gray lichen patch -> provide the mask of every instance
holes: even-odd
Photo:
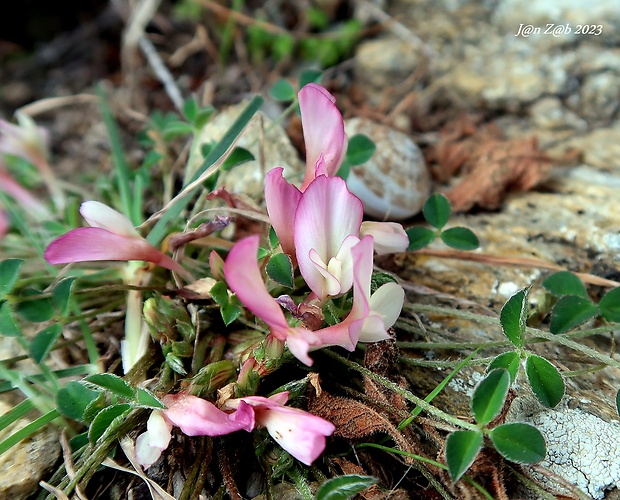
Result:
[[[620,442],[618,438],[620,427],[619,422],[609,422],[570,404],[561,404],[552,410],[544,408],[528,398],[517,398],[511,407],[508,415],[508,419],[527,422],[537,427],[544,436],[547,444],[547,454],[541,465],[564,479],[595,499],[603,499],[606,491],[618,487],[620,483]],[[557,494],[570,493],[544,475],[526,468],[526,473],[544,487]]]

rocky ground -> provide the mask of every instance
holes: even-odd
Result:
[[[383,264],[411,285],[407,296],[411,303],[441,305],[496,314],[508,297],[524,286],[532,285],[532,308],[545,301],[540,283],[555,267],[583,274],[593,299],[620,281],[620,42],[620,11],[616,1],[550,0],[533,4],[524,0],[390,0],[347,2],[325,2],[335,24],[350,16],[363,22],[363,34],[351,53],[326,73],[325,84],[336,96],[350,131],[360,128],[378,144],[382,155],[352,172],[370,217],[400,219],[406,227],[422,223],[419,208],[430,191],[446,192],[456,213],[449,224],[470,226],[482,241],[474,257],[446,252],[444,247],[399,255]],[[110,169],[106,134],[92,99],[95,83],[102,81],[117,111],[128,105],[135,113],[117,112],[128,138],[138,130],[140,112],[174,109],[167,94],[145,60],[120,59],[123,22],[117,11],[122,1],[102,6],[94,19],[38,48],[28,57],[17,59],[7,56],[0,77],[0,116],[8,118],[15,109],[46,97],[86,95],[63,103],[46,101],[29,108],[39,122],[52,130],[54,163],[69,179],[81,172],[86,183]],[[524,387],[518,390],[510,418],[534,422],[547,437],[549,450],[544,466],[594,499],[616,498],[620,478],[616,395],[620,382],[614,333],[580,340],[613,361],[605,369],[567,377],[567,394],[556,411],[536,407]],[[264,94],[277,77],[293,78],[306,64],[290,60],[278,65],[251,66],[240,45],[245,29],[241,23],[232,65],[217,68],[212,37],[197,23],[173,21],[165,2],[153,20],[151,38],[184,96],[196,91],[220,110],[224,129],[233,105],[257,92]],[[502,339],[499,329],[473,325],[470,321],[429,313],[417,314],[429,341],[457,340],[461,342]],[[12,482],[15,468],[35,467],[39,454],[26,452],[35,444],[28,442],[0,465],[0,490],[14,498],[26,498],[36,487],[37,471],[21,475],[19,484]],[[434,401],[457,414],[467,414],[468,397],[483,368],[470,367]],[[272,129],[267,165],[288,163],[297,170],[294,126]],[[593,365],[559,344],[545,342],[534,348],[568,375]],[[413,366],[402,371],[412,386],[425,396],[448,372]],[[248,165],[233,189],[260,197],[261,165]],[[455,351],[416,349],[409,356],[430,360],[453,359]],[[535,470],[524,471],[554,494],[572,494]],[[278,105],[269,100],[264,119],[278,115]],[[55,460],[58,453],[42,457],[39,470]],[[271,12],[273,1],[256,8]],[[131,153],[138,159],[141,153],[134,143]],[[54,441],[54,430],[41,441]],[[204,134],[218,135],[212,128]]]

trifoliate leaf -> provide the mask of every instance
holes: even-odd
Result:
[[[439,193],[435,193],[428,198],[423,207],[423,213],[424,217],[429,224],[438,229],[443,228],[448,221],[451,211],[450,203],[448,199],[445,195]]]
[[[551,363],[541,356],[531,354],[526,358],[525,368],[526,374],[530,385],[537,399],[545,406],[549,408],[555,407],[563,397],[565,389],[564,383],[561,375],[555,367]]]
[[[546,447],[544,439],[540,431],[533,426],[525,423],[508,423],[497,426],[492,430],[490,435],[492,443],[500,454],[509,460],[518,463],[537,463],[544,459],[546,452]]]
[[[550,327],[551,333],[558,334],[566,332],[572,329],[599,314],[599,308],[590,299],[572,295],[567,295],[560,298],[553,308],[551,316]]]
[[[477,422],[483,426],[491,422],[494,418],[498,416],[504,405],[510,384],[510,374],[506,369],[500,368],[489,372],[485,378],[478,384],[474,391],[471,401],[471,406],[472,412]]]
[[[479,452],[482,446],[483,440],[482,432],[466,430],[454,432],[448,436],[446,443],[445,452],[448,469],[451,478],[454,482],[458,481],[467,470],[473,463]]]
[[[529,287],[520,290],[510,297],[503,307],[500,313],[500,323],[503,331],[507,338],[517,347],[522,347],[525,333],[528,309],[528,301]]]

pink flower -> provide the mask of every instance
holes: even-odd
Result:
[[[298,327],[291,327],[288,323],[281,308],[267,290],[263,281],[257,260],[257,254],[259,243],[259,236],[250,236],[237,242],[226,257],[224,268],[224,273],[227,284],[247,309],[269,326],[271,335],[282,341],[286,341],[288,347],[292,354],[308,366],[312,365],[312,360],[308,355],[308,351],[311,345],[317,345],[318,339],[312,331]]]
[[[373,342],[388,339],[389,335],[387,331],[396,321],[400,314],[404,300],[404,290],[397,283],[388,283],[381,286],[374,294],[370,295],[373,258],[373,244],[371,236],[365,236],[351,250],[353,261],[354,276],[353,289],[353,304],[349,315],[340,323],[315,332],[320,339],[321,344],[328,345],[339,345],[352,351],[358,342]],[[348,346],[342,339],[349,339]]]
[[[334,176],[345,157],[348,143],[344,128],[343,116],[335,105],[335,98],[323,87],[315,83],[311,83],[304,86],[298,93],[304,139],[306,151],[306,169],[301,191],[303,192],[314,179],[320,175]]]
[[[285,450],[304,464],[309,466],[318,458],[325,448],[326,444],[326,436],[330,436],[335,431],[335,426],[330,422],[297,408],[284,406],[288,399],[289,392],[282,392],[268,398],[257,396],[253,396],[229,400],[224,405],[228,408],[239,408],[245,403],[253,408],[255,415],[256,423],[266,428],[271,437]]]
[[[346,293],[351,287],[353,280],[353,262],[351,256],[351,247],[357,243],[363,216],[363,207],[361,201],[349,191],[344,180],[338,177],[327,177],[322,175],[315,179],[301,197],[296,210],[294,226],[294,242],[297,260],[301,274],[310,288],[321,302],[328,298]]]
[[[154,247],[141,237],[132,224],[125,216],[105,205],[95,201],[88,201],[81,204],[80,212],[91,227],[76,228],[55,240],[47,247],[44,255],[49,264],[64,264],[74,262],[97,261],[128,261],[133,260],[151,262],[181,274],[187,274],[185,270],[175,261]]]
[[[409,239],[402,225],[398,223],[390,222],[365,221],[361,223],[360,234],[360,238],[366,235],[373,236],[374,243],[373,247],[375,252],[379,255],[406,251],[409,245]]]
[[[247,404],[238,405],[234,413],[227,413],[219,409],[213,404],[201,398],[185,393],[179,393],[175,395],[167,395],[162,399],[167,408],[163,413],[166,419],[174,425],[180,428],[183,433],[189,436],[220,436],[241,430],[252,431],[255,425],[254,410]]]
[[[135,447],[137,461],[146,469],[158,460],[162,453],[168,446],[171,439],[171,434],[172,424],[165,417],[163,411],[159,410],[154,410],[151,414],[147,422],[147,431],[137,437]]]

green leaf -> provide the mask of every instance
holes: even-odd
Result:
[[[244,148],[240,147],[236,147],[228,156],[224,162],[221,167],[223,171],[229,171],[233,168],[247,162],[252,161],[255,159],[251,152]]]
[[[189,123],[182,121],[172,121],[174,122],[167,123],[162,133],[164,140],[170,140],[180,136],[191,135],[194,131],[194,127]]]
[[[276,81],[270,90],[269,95],[274,99],[278,101],[286,102],[294,100],[296,98],[296,94],[295,90],[289,81],[281,79]]]
[[[23,336],[13,317],[11,306],[8,302],[3,302],[5,303],[0,303],[0,335],[8,337],[18,337]]]
[[[276,249],[279,245],[279,239],[273,226],[271,226],[269,230],[269,241],[270,247],[272,250]]]
[[[51,349],[55,341],[60,335],[62,331],[62,325],[55,323],[38,332],[32,340],[30,346],[30,355],[35,362],[39,363],[44,359]]]
[[[436,235],[435,231],[424,227],[411,227],[406,230],[409,240],[409,245],[407,249],[409,251],[413,251],[418,250],[427,246],[435,239]]]
[[[105,434],[113,431],[131,410],[131,406],[128,404],[118,404],[106,408],[99,412],[90,425],[88,433],[90,442],[94,444]]]
[[[62,388],[57,392],[56,399],[56,404],[59,412],[72,419],[80,421],[84,420],[83,416],[87,406],[99,396],[100,392],[91,390],[87,388],[82,384],[76,381],[70,381]]]
[[[475,431],[463,430],[454,432],[447,437],[445,452],[448,469],[451,478],[454,482],[458,481],[461,477],[473,463],[479,452],[482,446],[483,440],[483,436],[481,432]]]
[[[242,310],[235,304],[230,303],[220,308],[221,315],[225,325],[228,325],[237,319],[241,314]]]
[[[375,143],[368,137],[362,134],[356,134],[349,139],[346,157],[351,165],[360,165],[366,163],[373,155],[376,149]]]
[[[519,353],[512,351],[498,355],[495,359],[493,359],[487,368],[487,373],[495,369],[502,368],[508,370],[511,379],[511,383],[514,382],[517,376],[520,364],[520,358]]]
[[[322,78],[322,72],[319,70],[308,69],[301,72],[299,79],[299,89],[303,88],[306,84],[311,83],[318,83]]]
[[[599,314],[599,309],[593,302],[588,299],[572,295],[567,295],[560,298],[553,308],[551,316],[550,327],[550,331],[554,334],[558,334],[566,332],[592,318]]]
[[[14,259],[7,259],[0,261],[0,299],[1,299],[11,292],[19,276],[21,267],[24,261],[23,259],[12,258]]]
[[[200,108],[194,119],[192,123],[193,123],[194,128],[199,130],[203,128],[204,126],[213,115],[216,109],[211,106],[205,106]]]
[[[563,380],[561,375],[558,371],[551,363],[541,356],[531,354],[526,358],[525,368],[526,374],[530,385],[537,399],[545,406],[549,408],[555,407],[563,397],[565,388]]]
[[[290,258],[287,254],[279,253],[272,256],[269,260],[266,267],[266,271],[271,279],[280,284],[289,288],[293,288],[293,266]]]
[[[573,273],[566,271],[562,271],[552,274],[543,281],[542,286],[546,288],[551,293],[559,297],[566,295],[574,295],[585,298],[588,298],[587,292],[585,287],[581,280]]]
[[[602,316],[608,321],[616,323],[620,322],[620,287],[608,291],[599,302],[599,306]]]
[[[473,231],[465,227],[453,227],[442,232],[440,237],[444,243],[452,248],[460,250],[472,250],[477,249],[480,245],[479,240]]]
[[[164,409],[165,405],[154,395],[149,391],[141,387],[137,387],[135,401],[139,406],[156,409]]]
[[[51,300],[47,297],[43,297],[36,299],[35,297],[40,296],[43,292],[30,288],[22,290],[22,297],[27,297],[30,299],[16,304],[16,312],[27,321],[34,322],[42,322],[50,320],[54,316],[54,311]]]
[[[52,292],[52,302],[57,311],[60,316],[64,317],[68,315],[71,293],[76,278],[70,277],[62,280],[56,284]]]
[[[90,424],[92,422],[99,412],[106,408],[107,404],[106,397],[104,392],[98,392],[97,397],[90,402],[86,407],[83,413],[83,420],[86,424]]]
[[[507,459],[513,462],[520,463],[537,463],[544,459],[546,452],[546,447],[544,439],[542,435],[534,426],[524,423],[508,423],[497,426],[490,433],[491,440],[499,453]]]
[[[510,384],[510,374],[506,369],[500,368],[489,372],[485,378],[478,384],[472,396],[471,405],[472,412],[477,422],[482,425],[486,425],[499,415],[504,405]]]
[[[187,375],[187,372],[184,366],[183,362],[180,357],[170,352],[165,357],[166,362],[174,372],[178,373],[182,375]]]
[[[194,121],[198,110],[198,105],[197,101],[194,97],[190,97],[185,100],[183,104],[182,111],[184,116],[190,123]]]
[[[102,373],[91,375],[85,378],[84,381],[107,390],[121,397],[128,399],[134,399],[135,395],[133,387],[120,377],[110,373]]]
[[[378,482],[377,478],[370,476],[366,476],[350,474],[336,477],[328,480],[324,482],[316,493],[315,500],[347,500]]]
[[[517,347],[522,347],[525,333],[528,309],[528,298],[530,286],[520,290],[510,297],[503,307],[500,313],[500,322],[503,331],[507,338]]]
[[[440,229],[444,227],[450,217],[451,211],[450,203],[446,196],[439,193],[435,193],[428,198],[423,207],[423,214],[427,222],[435,228]]]
[[[225,283],[221,281],[219,281],[211,288],[209,292],[214,301],[221,307],[225,306],[229,302],[228,289]]]
[[[336,174],[336,176],[341,178],[346,181],[347,180],[350,173],[351,167],[351,163],[347,160],[346,156]]]

